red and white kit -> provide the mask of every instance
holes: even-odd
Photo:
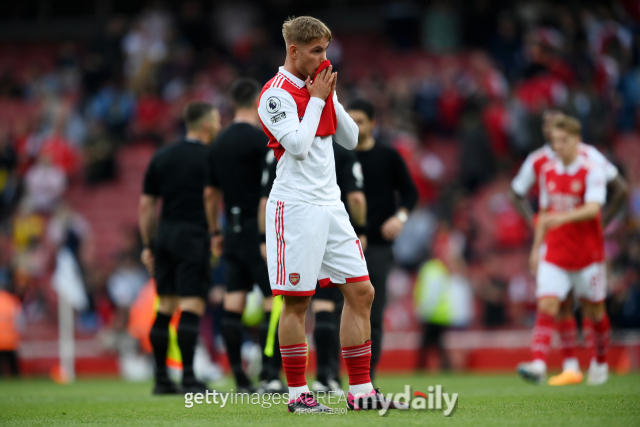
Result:
[[[566,224],[548,231],[545,239],[546,249],[538,267],[536,297],[555,296],[563,301],[572,287],[577,297],[596,302],[604,300],[606,295],[606,274],[604,264],[604,241],[600,215],[591,220]],[[584,156],[580,156],[571,164],[565,167],[559,159],[548,162],[541,168],[539,184],[540,192],[540,207],[550,212],[559,212],[572,211],[589,202],[596,202],[604,206],[606,195],[606,182],[604,168]]]
[[[511,187],[515,193],[522,197],[526,197],[528,193],[534,186],[537,192],[540,171],[547,162],[557,159],[557,155],[547,143],[538,149],[530,153],[524,161],[517,174],[512,181]],[[607,184],[611,182],[618,176],[618,170],[608,159],[593,146],[585,143],[580,143],[579,148],[579,155],[582,156],[603,167]]]
[[[267,205],[266,214],[266,229],[267,259],[271,288],[274,295],[314,295],[317,280],[323,286],[368,280],[368,272],[360,243],[349,221],[349,217],[340,198],[340,190],[337,185],[331,134],[324,135],[319,129],[325,101],[310,96],[303,81],[280,67],[279,73],[265,85],[260,96],[258,111],[265,132],[270,139],[269,144],[278,160],[276,176]],[[334,140],[351,151],[357,145],[358,127],[346,112],[334,93],[333,100],[337,121]]]

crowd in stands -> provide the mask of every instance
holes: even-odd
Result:
[[[640,327],[640,174],[632,168],[638,165],[639,150],[625,154],[618,144],[623,136],[638,135],[640,119],[640,1],[580,2],[519,1],[504,3],[480,0],[465,2],[434,0],[422,6],[409,2],[390,2],[382,31],[371,33],[336,32],[327,55],[339,72],[338,94],[342,102],[362,96],[376,104],[379,127],[375,138],[398,149],[406,160],[420,193],[420,204],[395,247],[400,275],[412,276],[427,259],[453,257],[452,271],[474,295],[464,325],[489,328],[530,324],[535,304],[533,279],[526,270],[526,255],[532,234],[508,200],[509,183],[525,155],[543,143],[540,115],[545,108],[559,107],[582,121],[584,141],[595,145],[617,165],[630,184],[630,198],[619,218],[607,230],[607,255],[610,262],[610,305],[612,321],[618,328]],[[76,257],[86,281],[93,315],[86,318],[87,327],[120,323],[147,278],[138,261],[139,245],[134,229],[123,230],[122,248],[109,275],[96,275],[91,224],[65,200],[65,191],[72,185],[98,185],[118,177],[117,151],[126,145],[144,142],[159,146],[172,141],[183,131],[179,115],[186,102],[196,100],[211,102],[220,110],[223,124],[229,123],[232,113],[227,90],[237,76],[251,76],[265,83],[285,59],[279,26],[261,19],[261,5],[225,6],[211,18],[197,1],[186,1],[174,12],[151,6],[133,18],[111,16],[92,39],[55,43],[7,43],[0,47],[0,280],[18,295],[32,320],[47,315],[51,292],[48,282],[58,248],[67,246]]]

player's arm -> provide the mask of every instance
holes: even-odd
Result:
[[[297,107],[293,98],[289,93],[282,89],[276,88],[271,88],[264,92],[260,99],[258,110],[261,121],[285,149],[289,153],[298,161],[305,160],[315,137],[325,103],[331,89],[333,75],[324,69],[311,85],[309,76],[305,82],[306,86],[311,96],[306,108],[303,119],[298,122]]]
[[[510,191],[510,197],[513,204],[516,209],[519,213],[526,221],[528,225],[533,227],[533,219],[535,214],[528,199],[527,198],[516,193],[512,188]]]
[[[394,188],[400,196],[400,205],[395,215],[385,221],[381,229],[382,236],[389,241],[395,240],[402,230],[410,212],[416,206],[418,199],[418,194],[417,190],[406,165],[400,154],[393,150],[392,154],[393,156],[393,175],[392,177]]]
[[[141,234],[142,242],[145,248],[151,248],[152,243],[155,239],[156,228],[156,213],[157,199],[154,195],[142,194],[140,198],[138,212],[140,232]]]
[[[258,228],[261,240],[260,247],[260,251],[262,256],[266,261],[266,209],[269,195],[275,179],[277,163],[271,150],[267,155],[264,164],[261,185],[261,197],[258,209]]]
[[[530,203],[526,196],[535,182],[535,172],[533,166],[533,159],[529,156],[522,165],[517,174],[512,181],[510,195],[515,208],[530,226],[534,227],[533,220],[535,215]]]
[[[141,255],[141,260],[149,272],[149,274],[153,276],[154,272],[154,260],[152,248],[152,243],[155,239],[155,235],[157,227],[156,222],[156,213],[157,199],[154,195],[142,194],[140,198],[138,212],[139,226],[142,240],[144,247],[143,251]]]
[[[529,265],[531,273],[535,275],[537,271],[538,266],[540,249],[546,235],[548,228],[547,230],[545,222],[546,214],[546,209],[541,209],[539,219],[534,226],[534,240],[533,242],[529,260]]]
[[[610,223],[628,196],[628,184],[624,178],[618,174],[613,180],[608,183],[607,190],[611,192],[611,198],[603,211],[602,220],[605,227]]]
[[[148,270],[150,275],[154,276],[154,257],[152,248],[156,233],[157,227],[157,221],[156,214],[157,202],[162,193],[157,171],[156,170],[156,157],[153,157],[145,173],[143,184],[143,191],[139,201],[138,218],[141,237],[144,248],[141,255],[141,261]]]
[[[211,247],[215,256],[220,256],[222,252],[222,247],[223,239],[219,219],[219,207],[222,196],[222,191],[215,186],[207,185],[204,189],[204,198],[205,210],[209,232],[211,239]]]
[[[339,102],[335,89],[337,81],[337,74],[333,84],[333,98],[337,121],[337,124],[335,136],[335,141],[343,147],[349,150],[353,150],[357,146],[358,140],[358,127],[354,120],[350,116]]]

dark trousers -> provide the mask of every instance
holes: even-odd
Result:
[[[0,377],[4,376],[4,367],[5,363],[8,366],[11,376],[15,377],[19,377],[19,368],[18,364],[17,351],[13,350],[4,350],[0,352]]]
[[[418,354],[416,370],[420,371],[428,368],[428,355],[429,349],[435,348],[438,353],[440,361],[440,369],[444,371],[450,371],[450,364],[447,352],[444,345],[444,335],[447,329],[447,326],[423,322],[422,326],[423,332],[420,348],[418,350]]]
[[[373,381],[376,371],[376,367],[381,355],[383,331],[383,326],[384,312],[386,301],[386,286],[387,278],[393,265],[393,253],[390,245],[371,245],[366,248],[365,256],[370,280],[375,290],[375,295],[371,310],[371,330],[372,350],[370,375]]]

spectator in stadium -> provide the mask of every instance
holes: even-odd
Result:
[[[37,212],[44,213],[50,213],[57,205],[66,189],[67,181],[64,171],[60,168],[54,165],[48,156],[40,156],[36,164],[31,167],[27,172],[25,177],[26,191],[26,195],[32,208]]]

